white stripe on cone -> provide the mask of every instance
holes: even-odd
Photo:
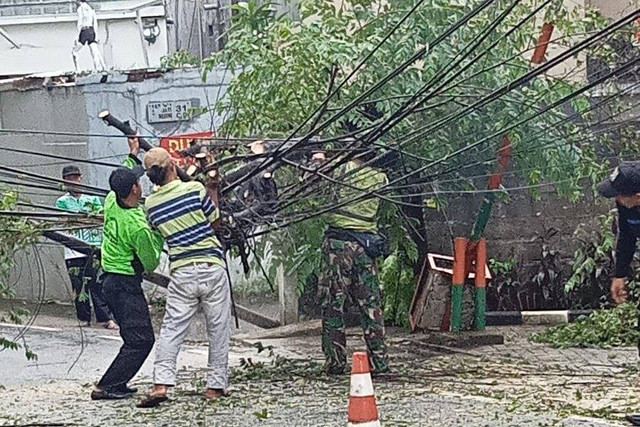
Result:
[[[375,420],[377,421],[373,421],[361,423],[352,423],[350,422],[346,425],[349,427],[381,427],[381,424],[379,420]]]
[[[374,395],[374,391],[370,374],[368,373],[363,373],[359,374],[351,374],[350,396],[355,397],[368,397]]]

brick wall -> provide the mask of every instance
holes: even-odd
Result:
[[[535,200],[527,192],[522,191],[511,194],[511,201],[507,203],[496,202],[486,232],[488,243],[489,257],[503,260],[515,258],[531,264],[541,259],[542,244],[546,243],[550,249],[560,251],[562,258],[570,259],[577,246],[572,236],[577,227],[583,224],[594,227],[597,223],[597,216],[609,211],[613,206],[586,193],[583,200],[575,204],[550,192],[543,193],[541,200]],[[452,252],[451,235],[469,237],[481,200],[481,195],[465,195],[449,201],[445,214],[430,209],[427,213],[428,237],[431,251],[448,254]]]
[[[488,245],[488,257],[501,261],[515,261],[515,269],[506,276],[500,277],[489,284],[487,296],[488,311],[597,308],[608,297],[608,278],[604,276],[602,281],[581,287],[570,294],[566,294],[564,287],[572,272],[573,255],[579,244],[573,235],[577,227],[584,226],[588,230],[598,227],[598,216],[606,213],[612,208],[612,204],[588,195],[580,202],[573,204],[549,192],[544,193],[541,200],[535,200],[527,193],[520,192],[513,194],[509,204],[497,203],[485,233]],[[481,200],[479,196],[464,196],[451,201],[446,210],[448,221],[442,213],[431,211],[427,214],[428,234],[431,252],[452,253],[451,235],[469,237]],[[546,257],[543,256],[543,246],[547,248]]]

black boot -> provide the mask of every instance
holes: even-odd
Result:
[[[116,391],[114,390],[108,391],[100,389],[94,389],[91,394],[91,400],[117,400],[126,399],[132,397],[132,393],[121,391]]]

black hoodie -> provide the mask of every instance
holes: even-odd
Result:
[[[630,265],[636,250],[636,243],[640,235],[640,208],[627,208],[617,204],[619,217],[618,226],[618,237],[616,251],[615,278],[625,278],[629,277],[630,271]]]

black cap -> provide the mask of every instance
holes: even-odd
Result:
[[[604,197],[609,198],[620,196],[630,196],[640,193],[640,161],[634,161],[632,162],[622,162],[612,173],[608,178],[599,184],[598,189],[599,193]]]
[[[76,175],[82,175],[82,173],[78,167],[74,165],[68,165],[63,168],[62,173],[62,178],[65,179],[69,176]]]
[[[119,167],[112,172],[109,178],[110,189],[115,192],[116,196],[121,199],[127,198],[130,194],[133,187],[144,174],[144,170],[141,166],[137,166],[132,169],[124,167]]]

